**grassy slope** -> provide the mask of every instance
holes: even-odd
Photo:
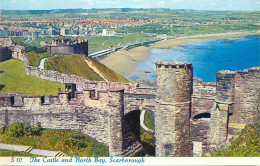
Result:
[[[22,156],[24,157],[29,156],[27,157],[31,156],[29,157],[34,156],[36,155],[34,155],[23,152],[15,151],[13,151],[0,149],[0,155],[1,157],[8,156],[8,157],[11,156]]]
[[[0,135],[0,138],[1,142],[9,144],[26,145],[31,146],[34,148],[50,150],[55,151],[61,151],[65,153],[70,156],[104,156],[102,157],[108,156],[108,148],[109,147],[104,144],[99,142],[92,138],[88,136],[75,131],[65,130],[44,129],[41,135],[39,136],[29,136],[25,135],[21,137],[17,138],[18,137],[11,137],[6,134],[5,133]],[[81,138],[87,145],[87,147],[83,148],[78,148],[74,146],[68,146],[65,142],[71,138],[76,135],[79,137],[83,137],[85,138]]]
[[[259,132],[260,126],[258,121],[258,125],[252,126],[254,125],[248,125],[244,128],[239,136],[232,142],[227,146],[223,146],[214,151],[210,152],[210,154],[205,156],[216,157],[260,157],[260,136]]]
[[[38,53],[38,54],[35,52],[30,52],[27,54],[27,58],[30,66],[35,66],[35,67],[39,66],[41,59],[42,59],[53,56],[57,55],[61,55],[60,54],[47,52],[42,53]]]
[[[105,74],[110,81],[117,82],[128,82],[128,80],[122,76],[116,73],[112,70],[107,67],[103,64],[93,59],[91,59],[91,60],[98,69],[104,73],[102,74]]]
[[[67,56],[59,56],[48,59],[45,62],[45,69],[52,70],[56,70],[56,71],[69,74],[73,74],[79,76],[84,77],[90,80],[102,81],[103,79],[88,66],[81,55],[69,55]]]
[[[64,89],[64,85],[59,84],[37,78],[30,76],[26,75],[24,68],[24,63],[21,61],[13,59],[0,63],[0,70],[5,71],[2,73],[0,73],[0,84],[6,85],[5,86],[2,91],[5,92],[22,93],[40,95],[44,95],[57,94],[58,90],[58,88]]]
[[[59,56],[48,59],[45,63],[45,68],[49,70],[54,70],[65,73],[69,74],[73,74],[79,76],[84,77],[90,80],[102,81],[103,79],[88,66],[84,60],[84,56],[80,55],[68,55],[66,56]],[[117,74],[112,70],[108,68],[104,65],[99,62],[92,59],[91,59],[97,68],[105,74],[110,81],[128,82],[127,81],[124,77]]]

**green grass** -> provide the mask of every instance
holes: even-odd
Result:
[[[129,82],[125,77],[117,73],[116,73],[118,78],[118,82]]]
[[[60,54],[47,52],[42,53],[38,53],[38,54],[35,52],[30,52],[27,54],[27,58],[30,66],[34,66],[35,67],[39,66],[41,59],[42,59],[53,56],[57,55],[61,55]]]
[[[153,38],[145,34],[138,32],[137,32],[123,36],[114,36],[110,37],[102,36],[92,37],[88,37],[89,43],[89,51],[90,53],[93,52],[105,49],[110,48],[110,46],[115,46],[122,45],[139,42],[146,41],[151,39]]]
[[[34,156],[35,158],[36,155],[29,154],[24,152],[14,151],[0,149],[0,156],[3,157],[15,156],[19,156],[28,157],[26,156],[30,157]]]
[[[69,38],[72,40],[79,38],[84,39],[88,39],[89,44],[88,49],[89,47],[89,53],[90,53],[105,49],[110,48],[110,46],[118,46],[118,44],[122,44],[121,45],[132,43],[144,41],[151,39],[153,39],[151,37],[145,34],[137,32],[123,36],[113,36],[109,37],[105,36],[96,36],[92,37],[90,36],[70,37],[64,37],[65,38]],[[59,39],[64,38],[62,37],[38,37],[40,38],[35,38],[30,44],[29,42],[29,47],[30,46],[40,47],[40,42],[43,41],[51,42],[54,39]],[[21,45],[28,45],[28,44],[24,43],[26,40],[26,38],[22,38],[14,37],[16,38],[12,38],[15,42],[20,44]]]
[[[154,116],[148,112],[145,112],[144,120],[144,124],[149,128],[153,130],[154,130]]]
[[[44,95],[57,94],[58,90],[58,88],[60,88],[64,90],[64,85],[45,80],[44,80],[34,77],[26,75],[24,68],[24,63],[21,61],[13,59],[0,63],[0,70],[4,72],[0,74],[0,84],[6,85],[5,86],[2,90],[2,92],[6,92],[21,93],[37,95]]]
[[[35,135],[27,134],[26,130],[23,126],[24,133],[20,135],[15,137],[12,133],[17,132],[21,132],[21,130],[17,130],[9,131],[9,129],[5,130],[0,136],[0,141],[4,143],[10,144],[23,145],[32,146],[33,148],[50,150],[55,151],[61,151],[66,154],[70,156],[100,156],[104,157],[109,155],[108,152],[108,147],[104,144],[97,141],[91,137],[72,130],[63,130],[47,129],[43,129],[39,135]],[[16,127],[18,123],[21,124],[20,122],[15,122]]]
[[[151,135],[142,128],[141,127],[140,134],[141,140],[142,142],[147,144],[151,146],[151,147],[155,147],[155,139],[153,135]],[[144,123],[146,126],[154,131],[154,116],[151,114],[147,112],[145,112],[144,121]]]
[[[68,55],[66,56],[59,56],[47,59],[45,62],[45,69],[58,71],[59,72],[70,74],[73,74],[79,76],[84,77],[90,80],[101,81],[103,81],[103,79],[88,66],[84,60],[84,57],[80,55]]]
[[[116,82],[128,82],[128,80],[119,74],[116,73],[112,70],[107,67],[103,64],[93,59],[89,58],[92,61],[96,68],[97,68],[101,71],[102,71],[103,74],[107,76],[106,77],[111,81]]]
[[[14,42],[15,43],[19,45],[25,46],[26,47],[30,45],[24,42],[28,39],[27,38],[19,37],[15,37],[17,38],[12,38],[12,39]]]
[[[79,55],[68,55],[64,56],[58,56],[51,58],[47,59],[45,62],[45,69],[58,71],[59,72],[76,75],[79,76],[84,77],[90,80],[101,81],[103,81],[103,78],[102,78],[89,67],[84,60],[85,56]],[[119,82],[127,82],[127,79],[126,79],[122,76],[116,73],[112,70],[108,68],[104,65],[94,59],[88,58],[92,61],[96,68],[98,68],[110,81]]]
[[[214,151],[211,151],[210,154],[206,155],[206,156],[215,157],[260,157],[260,136],[259,132],[260,126],[259,128],[259,123],[258,121],[258,125],[252,126],[254,125],[248,125],[243,129],[241,133],[231,144],[227,146],[223,146]]]

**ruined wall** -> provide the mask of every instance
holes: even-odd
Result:
[[[67,44],[55,46],[47,46],[45,47],[48,53],[49,52],[59,53],[66,54],[83,54],[87,56],[88,56],[88,41],[85,42],[84,42],[73,44],[65,45]]]
[[[235,123],[248,124],[252,122],[252,119],[256,119],[257,118],[257,114],[256,105],[257,98],[260,92],[260,67],[257,67],[242,71],[237,71],[235,75],[234,97],[234,99],[235,103],[231,105],[230,112],[232,114],[229,119],[230,123]]]
[[[0,53],[1,57],[0,62],[6,60],[13,58],[18,59],[24,61],[25,59],[25,47],[18,45],[17,45],[13,42],[11,38],[0,38]]]
[[[95,107],[86,106],[84,103],[84,100],[80,99],[80,93],[75,100],[68,101],[68,93],[59,93],[59,96],[49,96],[49,100],[44,103],[41,103],[41,96],[22,96],[22,103],[20,106],[10,105],[6,106],[2,105],[0,109],[1,118],[0,125],[7,125],[12,123],[16,121],[28,121],[32,124],[35,124],[36,122],[40,122],[44,128],[67,129],[75,130],[91,136],[101,142],[108,144],[108,109],[104,105]],[[85,100],[91,100],[88,96],[84,96]],[[2,99],[9,99],[5,96],[1,96]],[[102,103],[105,99],[101,99]]]
[[[42,100],[42,96],[23,95],[19,96],[10,94],[0,94],[0,126],[4,125],[8,125],[14,122],[21,121],[27,121],[31,124],[36,124],[37,122],[41,122],[42,127],[47,128],[75,130],[88,135],[103,143],[109,145],[111,156],[132,156],[143,151],[143,147],[133,133],[129,129],[124,118],[124,88],[119,90],[115,89],[111,89],[104,91],[95,91],[91,89],[84,90],[83,92],[76,92],[76,98],[69,100],[69,92],[60,92],[57,96],[51,95]]]
[[[190,125],[191,101],[193,73],[192,66],[190,63],[166,63],[156,62],[157,74],[157,92],[156,99],[155,124],[155,136],[156,152],[156,156],[191,156],[190,131]]]
[[[190,122],[190,131],[191,139],[190,137],[193,147],[193,156],[196,157],[200,157],[204,154],[208,152],[210,148],[210,142],[209,138],[210,130],[210,125],[209,123],[210,119],[208,118],[203,118],[199,119],[192,119]],[[200,144],[199,147],[195,147],[199,144]]]
[[[0,41],[0,46],[3,47],[9,47],[13,45],[14,45],[14,44],[11,38],[2,38],[1,36]]]
[[[193,87],[192,102],[192,106],[191,117],[193,117],[199,114],[204,113],[209,113],[216,109],[215,107],[216,91],[216,84],[214,83],[207,83],[197,78],[194,78],[193,81]]]
[[[6,48],[0,48],[0,62],[2,62],[8,60],[12,58],[12,51],[8,48],[4,47]]]

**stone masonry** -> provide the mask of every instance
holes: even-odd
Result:
[[[13,44],[12,40],[5,38],[0,38],[1,49],[4,55],[11,54],[11,57],[24,61],[26,73],[32,76],[64,84],[69,83],[76,84],[77,90],[75,93],[75,98],[69,99],[69,92],[59,92],[58,95],[42,96],[37,96],[21,94],[14,94],[0,93],[0,125],[8,125],[17,121],[29,121],[32,125],[40,121],[44,128],[67,129],[76,130],[89,135],[99,141],[109,145],[110,156],[133,156],[142,154],[144,150],[139,138],[134,134],[134,130],[127,123],[127,118],[133,111],[142,110],[148,111],[154,115],[155,123],[155,146],[156,156],[200,156],[219,146],[228,142],[230,138],[239,133],[242,129],[237,127],[252,123],[258,116],[256,108],[256,102],[260,89],[260,67],[256,67],[241,71],[229,71],[225,70],[217,72],[216,78],[216,83],[206,83],[193,77],[192,63],[174,63],[156,62],[157,74],[157,87],[151,88],[146,88],[140,87],[136,84],[113,82],[104,82],[90,81],[84,78],[73,75],[65,74],[54,71],[46,70],[42,70],[36,67],[29,66],[25,55],[24,48]]]
[[[155,123],[156,154],[158,156],[191,156],[190,137],[190,127],[191,99],[193,78],[193,74],[192,65],[189,63],[168,63],[156,62],[157,72],[157,91],[156,100]]]

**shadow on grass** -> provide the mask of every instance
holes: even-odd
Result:
[[[145,150],[146,154],[148,154],[150,156],[155,156],[155,147],[154,147],[147,143],[143,142],[141,142]]]

